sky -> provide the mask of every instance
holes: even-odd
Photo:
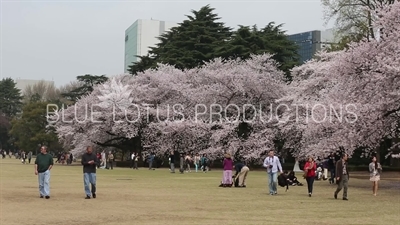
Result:
[[[1,27],[0,34],[1,45],[0,78],[9,77],[17,79],[53,80],[58,87],[76,79],[76,76],[87,74],[100,75],[104,74],[108,76],[124,73],[124,32],[137,19],[152,19],[176,22],[182,22],[192,9],[197,10],[209,3],[226,25],[236,29],[240,25],[255,25],[262,27],[273,21],[278,24],[284,23],[283,29],[289,34],[314,30],[323,30],[329,28],[331,24],[324,26],[323,11],[320,0],[295,0],[287,1],[283,0],[233,1],[218,0],[200,1],[175,1],[157,0],[138,1],[70,0],[44,0],[40,1],[28,0],[23,1],[15,0],[0,0],[0,23]]]

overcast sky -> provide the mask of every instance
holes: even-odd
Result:
[[[284,28],[289,34],[313,30],[322,30],[330,27],[324,27],[322,9],[320,0],[297,0],[287,1],[283,0],[271,1],[266,0],[256,1],[218,1],[214,0],[204,1],[168,1],[164,0],[156,1],[94,1],[60,0],[35,1],[1,0],[1,50],[1,77],[54,80],[57,86],[67,84],[81,74],[110,75],[121,74],[124,70],[124,31],[137,19],[153,19],[177,22],[181,22],[192,9],[197,10],[208,3],[213,7],[226,25],[235,28],[239,25],[257,25],[261,28],[272,21],[285,24]]]

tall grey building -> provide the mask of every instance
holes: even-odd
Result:
[[[169,22],[156,20],[149,20],[137,19],[131,26],[125,30],[125,56],[124,71],[127,72],[128,68],[134,62],[136,62],[140,59],[136,56],[143,56],[148,54],[149,48],[155,46],[159,41],[157,38],[163,33],[170,30],[173,27],[178,26],[178,24],[173,22]]]

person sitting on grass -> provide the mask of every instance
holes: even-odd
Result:
[[[294,171],[290,171],[288,174],[286,170],[284,173],[287,174],[287,181],[289,185],[294,186],[303,186],[303,184],[299,182],[296,176],[295,175]]]

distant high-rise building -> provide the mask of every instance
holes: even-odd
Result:
[[[288,38],[293,41],[299,46],[298,53],[300,56],[300,62],[303,63],[313,58],[316,53],[326,47],[330,46],[330,44],[334,43],[334,36],[333,29],[329,29],[324,31],[317,30],[288,35]]]
[[[139,58],[135,56],[142,56],[147,55],[150,47],[154,47],[159,41],[157,38],[163,33],[170,30],[173,27],[178,26],[178,24],[173,22],[169,22],[156,20],[145,20],[139,19],[134,22],[129,28],[125,30],[125,57],[124,70],[126,73],[130,66],[134,62],[138,62]]]

